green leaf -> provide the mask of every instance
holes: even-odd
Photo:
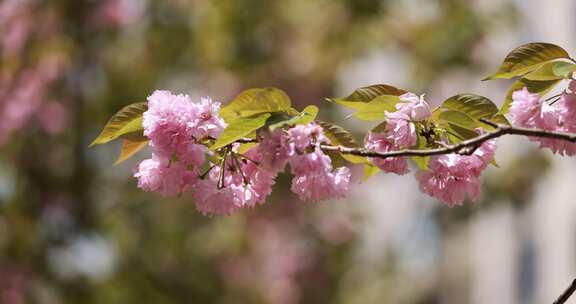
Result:
[[[271,117],[271,113],[261,113],[248,117],[244,117],[238,118],[231,122],[229,124],[220,135],[214,144],[210,148],[214,150],[224,147],[234,142],[251,134],[265,125],[267,120]]]
[[[127,139],[123,139],[122,141],[122,145],[119,158],[118,158],[114,164],[115,165],[117,165],[132,157],[132,156],[138,152],[148,144],[148,140],[138,141],[132,141]]]
[[[220,114],[225,121],[229,123],[239,118],[248,117],[258,114],[265,113],[289,112],[291,108],[291,101],[284,91],[274,88],[258,88],[254,89],[249,89],[241,93],[236,97],[227,105],[221,109]]]
[[[490,121],[491,121],[498,124],[506,125],[510,126],[511,125],[510,123],[505,116],[501,114],[498,114],[491,118],[490,117]],[[491,129],[494,127],[488,126],[484,128]]]
[[[243,154],[244,154],[249,150],[255,147],[258,143],[253,142],[255,143],[250,142],[252,143],[243,143],[239,145],[238,149],[238,153]]]
[[[557,80],[565,78],[566,75],[570,73],[570,66],[576,66],[570,63],[561,61],[555,61],[551,62],[548,62],[544,64],[537,69],[525,75],[523,78],[530,80],[540,81]]]
[[[363,180],[366,180],[378,173],[380,172],[380,169],[376,166],[372,164],[364,164],[364,169]]]
[[[142,115],[148,108],[148,104],[144,102],[145,103],[134,103],[123,108],[112,116],[96,139],[89,145],[92,146],[98,144],[103,144],[122,136],[137,136],[143,133],[142,120]]]
[[[568,78],[570,77],[572,73],[576,71],[576,64],[571,63],[567,62],[557,62],[553,69],[554,74],[561,76],[564,78]]]
[[[506,114],[510,107],[512,100],[513,93],[526,87],[530,93],[537,93],[542,96],[549,92],[554,86],[560,82],[560,80],[539,81],[535,81],[522,78],[518,80],[512,84],[508,91],[504,102],[498,114]]]
[[[489,119],[495,115],[498,111],[498,107],[489,99],[485,97],[477,95],[471,94],[460,94],[453,96],[444,101],[440,107],[440,111],[449,110],[457,111],[464,113],[474,120],[485,119]]]
[[[395,107],[399,100],[398,96],[388,95],[382,95],[367,103],[357,103],[357,112],[353,114],[357,118],[361,120],[372,121],[379,121],[385,119],[385,111],[392,112],[396,111]]]
[[[343,106],[359,111],[364,108],[364,104],[369,102],[379,97],[384,95],[399,96],[405,94],[407,91],[397,88],[393,86],[382,84],[378,84],[360,88],[356,90],[348,96],[343,98],[337,98],[327,99]]]
[[[438,115],[437,122],[439,126],[445,129],[448,133],[448,137],[451,143],[457,143],[463,140],[469,139],[478,136],[478,134],[475,130],[475,128],[480,127],[484,127],[484,125],[479,122],[463,112],[450,110],[442,112]]]
[[[418,156],[412,156],[414,157],[410,157],[410,158],[417,166],[420,170],[428,170],[428,165],[430,158],[430,156],[426,156],[422,157]],[[422,150],[427,149],[428,147],[426,138],[424,136],[420,135],[421,131],[421,127],[417,125],[417,135],[418,133],[417,140],[417,149]]]
[[[458,143],[464,140],[470,139],[478,136],[478,133],[474,130],[468,129],[456,124],[448,123],[447,127],[446,128],[451,135],[453,136],[449,138],[451,139],[451,143]]]
[[[385,121],[383,121],[371,129],[372,132],[381,133],[382,133],[386,131],[387,122]]]
[[[450,124],[458,126],[466,129],[473,130],[480,126],[480,122],[472,118],[468,115],[466,113],[452,110],[448,110],[443,112],[439,116],[439,122],[441,126],[447,126]]]
[[[416,164],[416,165],[419,169],[424,171],[428,170],[428,165],[430,158],[430,156],[413,156],[409,158]]]
[[[530,43],[521,46],[515,49],[507,55],[502,64],[496,73],[484,79],[485,80],[490,80],[499,78],[503,78],[507,79],[524,75],[536,69],[545,63],[549,61],[562,58],[569,59],[569,54],[562,48],[556,45],[547,43]]]
[[[356,140],[350,132],[339,126],[334,124],[322,121],[317,121],[318,124],[323,128],[324,134],[330,141],[331,145],[341,146],[351,148],[359,148],[360,146]],[[343,158],[352,163],[360,164],[361,163],[369,163],[367,159],[368,158],[347,154],[340,154]]]
[[[275,130],[275,129],[284,127],[285,126],[291,126],[311,123],[316,117],[319,111],[318,107],[312,105],[308,105],[303,111],[297,115],[292,117],[288,116],[288,117],[284,119],[269,125],[270,132]]]

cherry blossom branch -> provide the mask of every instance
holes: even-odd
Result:
[[[495,123],[485,119],[480,119],[480,121],[488,125],[492,126],[494,130],[482,134],[474,138],[463,141],[457,144],[449,145],[445,145],[441,148],[427,149],[405,149],[394,151],[382,152],[378,152],[363,148],[328,145],[321,145],[321,149],[325,151],[330,151],[363,157],[380,158],[420,156],[421,157],[454,153],[462,155],[470,155],[481,145],[485,142],[505,135],[516,135],[556,139],[563,140],[576,143],[576,134],[570,133],[550,131],[538,129],[523,128],[500,124]],[[237,141],[239,143],[251,143],[258,142],[257,139],[244,138]]]
[[[382,152],[378,152],[360,148],[352,148],[340,146],[322,145],[321,148],[325,151],[333,151],[341,153],[365,157],[380,158],[415,156],[429,156],[455,153],[463,155],[470,155],[481,145],[486,141],[506,135],[517,135],[557,139],[564,140],[572,142],[576,142],[576,134],[543,130],[537,129],[522,128],[499,124],[483,119],[481,121],[495,128],[494,130],[480,135],[477,137],[452,145],[448,145],[441,148],[418,150],[420,149],[406,149],[394,151]]]
[[[564,304],[572,295],[576,290],[576,279],[574,279],[571,284],[558,298],[553,304]]]

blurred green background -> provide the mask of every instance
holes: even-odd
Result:
[[[379,175],[369,182],[358,182],[348,199],[314,204],[302,203],[288,191],[289,179],[281,176],[267,205],[225,217],[206,218],[197,213],[189,196],[169,200],[138,190],[130,171],[148,151],[119,166],[112,166],[119,149],[117,144],[87,148],[111,115],[125,105],[143,100],[157,88],[190,94],[194,98],[207,95],[224,102],[248,87],[274,86],[286,90],[299,110],[309,103],[321,106],[321,117],[344,125],[361,137],[367,125],[344,118],[348,112],[322,100],[326,97],[345,95],[358,87],[383,82],[426,95],[433,104],[459,92],[473,91],[501,102],[507,83],[480,83],[480,79],[497,66],[511,48],[531,40],[554,41],[569,49],[576,43],[570,34],[576,7],[572,1],[450,0],[0,0],[0,304],[43,303],[429,303],[548,303],[564,289],[576,267],[574,189],[570,182],[575,176],[574,161],[539,153],[525,140],[502,140],[498,157],[499,167],[487,171],[482,202],[451,209],[419,193],[412,176]]]

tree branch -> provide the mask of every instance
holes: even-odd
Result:
[[[558,298],[553,304],[562,304],[566,303],[566,302],[576,290],[576,279],[574,279],[571,284]]]
[[[331,151],[346,154],[364,157],[379,158],[383,159],[392,157],[427,156],[441,155],[453,153],[464,155],[470,155],[485,142],[505,135],[517,135],[564,140],[576,144],[576,134],[570,133],[550,131],[538,129],[523,128],[500,124],[484,119],[480,119],[480,121],[491,126],[495,129],[475,137],[452,145],[445,145],[441,148],[427,149],[405,149],[394,151],[380,152],[358,147],[349,147],[329,145],[324,144],[320,146],[323,151]],[[259,139],[243,138],[236,141],[238,143],[257,143]]]
[[[379,158],[401,157],[412,156],[427,156],[440,155],[454,153],[464,155],[470,155],[481,145],[486,141],[506,135],[518,135],[565,140],[571,142],[576,142],[576,134],[560,132],[556,132],[538,129],[534,129],[514,127],[506,125],[497,124],[487,120],[480,120],[483,122],[495,128],[493,131],[487,132],[476,137],[453,145],[448,145],[441,148],[419,150],[413,149],[406,149],[394,151],[382,152],[377,152],[362,148],[353,148],[340,146],[324,145],[321,146],[322,150],[327,151],[334,151],[340,153],[366,157]]]

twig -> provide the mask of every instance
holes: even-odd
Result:
[[[558,298],[553,304],[564,304],[572,295],[576,290],[576,279],[574,279],[571,284]]]
[[[340,153],[366,157],[381,158],[415,156],[429,156],[455,153],[463,155],[468,155],[485,142],[505,135],[521,135],[526,136],[548,138],[564,140],[572,142],[576,142],[576,134],[560,132],[556,132],[538,129],[521,128],[498,124],[488,121],[483,120],[483,122],[493,126],[495,130],[482,134],[474,138],[460,142],[460,143],[440,148],[419,150],[411,149],[405,149],[396,151],[380,152],[373,151],[361,148],[354,148],[338,146],[322,145],[321,148],[325,151],[334,151]]]

